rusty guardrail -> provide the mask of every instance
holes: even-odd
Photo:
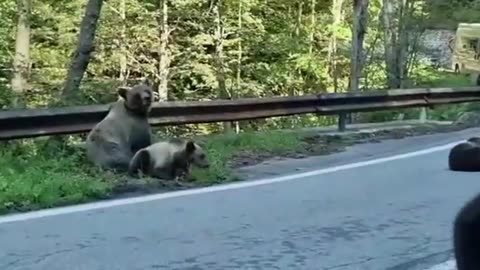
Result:
[[[311,113],[315,113],[323,115],[331,115],[343,113],[373,111],[400,108],[431,106],[439,104],[447,104],[480,101],[480,87],[458,87],[454,88],[435,88],[399,89],[383,91],[353,93],[325,94],[288,97],[251,98],[232,100],[226,100],[183,102],[163,102],[154,104],[150,116],[150,122],[152,126],[185,124],[190,123],[202,123],[243,120]],[[0,140],[23,138],[59,134],[71,134],[87,132],[107,114],[109,105],[92,105],[58,108],[0,111]]]

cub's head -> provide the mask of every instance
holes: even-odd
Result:
[[[193,141],[189,140],[186,144],[185,146],[185,150],[187,158],[190,164],[192,164],[200,168],[207,168],[211,165],[210,164],[206,155],[206,153],[201,146]]]
[[[146,83],[142,83],[136,85],[132,87],[118,87],[118,93],[125,101],[125,107],[129,110],[137,114],[144,115],[150,111],[152,103],[154,99],[154,94],[152,89],[150,85]]]

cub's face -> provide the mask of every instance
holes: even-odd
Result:
[[[121,87],[118,89],[118,93],[125,101],[126,107],[130,110],[136,113],[143,114],[149,112],[154,98],[153,92],[152,88],[148,85],[144,84],[139,84],[130,88],[128,87]]]
[[[207,168],[211,165],[210,164],[207,157],[205,152],[201,146],[197,144],[192,141],[188,141],[186,147],[186,152],[190,163],[200,168]]]

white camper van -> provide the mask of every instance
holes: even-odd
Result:
[[[456,72],[463,73],[467,73],[471,75],[472,83],[476,85],[480,85],[480,23],[460,23],[457,29],[455,38],[451,44],[452,56],[452,69]]]

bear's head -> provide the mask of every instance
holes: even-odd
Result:
[[[141,83],[136,85],[132,87],[119,87],[117,91],[119,95],[123,98],[125,103],[125,107],[130,111],[136,114],[141,115],[146,115],[150,111],[154,98],[154,94],[151,86],[145,83]]]
[[[200,168],[208,168],[210,165],[209,161],[207,157],[206,152],[203,148],[203,147],[191,140],[188,140],[185,146],[185,152],[189,163]]]

